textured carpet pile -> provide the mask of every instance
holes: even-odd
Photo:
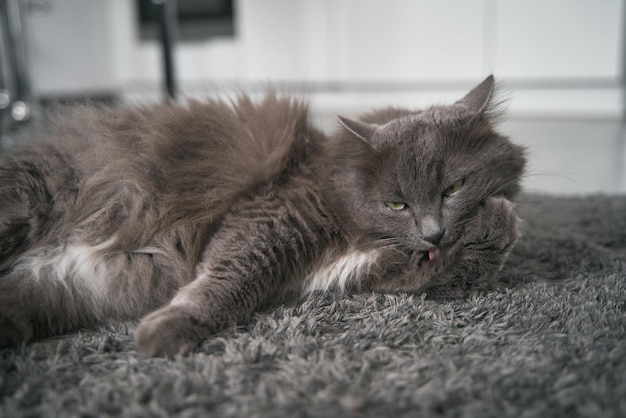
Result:
[[[500,275],[501,289],[464,300],[437,303],[418,296],[369,294],[344,297],[317,294],[297,304],[258,314],[248,326],[231,329],[209,338],[192,354],[171,359],[144,358],[132,349],[132,324],[56,338],[0,352],[0,416],[169,417],[335,417],[454,416],[465,417],[626,417],[626,196],[570,198],[523,195],[518,204],[524,234]]]

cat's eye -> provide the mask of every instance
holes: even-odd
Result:
[[[454,183],[444,191],[444,196],[447,197],[453,196],[459,192],[464,184],[465,180],[466,179],[462,179],[460,180],[459,180]]]
[[[393,211],[398,211],[402,210],[406,208],[406,204],[402,202],[396,202],[388,201],[390,202],[385,202],[385,206],[389,209]]]

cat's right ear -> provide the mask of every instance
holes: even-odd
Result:
[[[467,95],[455,103],[462,105],[475,114],[479,114],[484,112],[488,108],[495,89],[495,80],[492,74],[490,75],[477,86],[472,89]]]
[[[372,145],[372,138],[374,133],[378,127],[378,125],[353,120],[337,115],[336,117],[340,124],[350,132],[357,137],[369,144]]]

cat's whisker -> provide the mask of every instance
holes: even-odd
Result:
[[[572,177],[560,173],[540,172],[528,172],[521,176],[522,179],[551,178],[549,179],[560,179],[570,183],[574,185],[578,190],[582,192],[583,188],[581,184]]]
[[[407,244],[404,243],[396,238],[385,238],[374,241],[374,244],[376,244],[378,248],[383,249],[395,249],[403,246]]]
[[[468,217],[460,221],[460,224],[462,228],[466,228],[468,224],[472,223],[473,222],[477,219],[477,215],[473,215],[473,216]]]

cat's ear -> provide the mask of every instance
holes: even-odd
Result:
[[[469,92],[468,94],[454,104],[460,104],[464,106],[474,114],[480,114],[489,106],[495,87],[495,80],[492,74]]]
[[[350,132],[357,137],[370,144],[372,143],[371,139],[374,133],[378,127],[378,125],[353,120],[337,115],[336,117],[340,124]]]

